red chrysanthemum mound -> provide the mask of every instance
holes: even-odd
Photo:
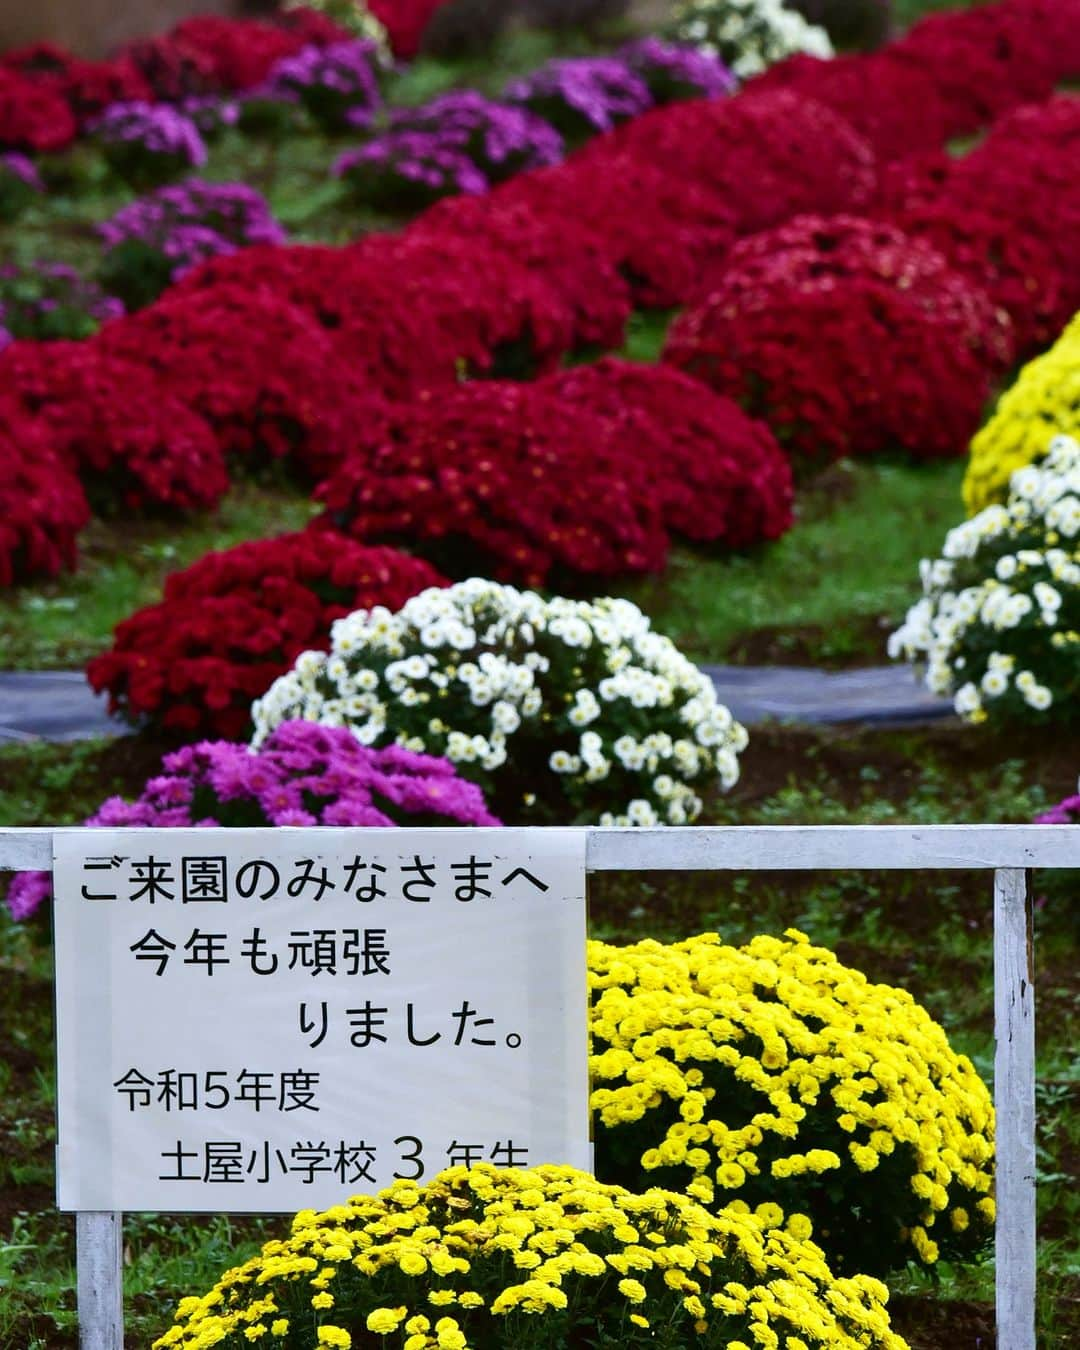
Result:
[[[327,650],[332,622],[357,609],[382,605],[394,611],[419,591],[447,583],[429,564],[391,549],[367,547],[329,530],[300,532],[248,543],[208,556],[166,580],[163,601],[139,611],[116,627],[112,649],[91,661],[86,674],[95,691],[108,691],[110,708],[137,724],[151,723],[189,735],[213,734],[238,739],[249,727],[251,703],[306,650]]]
[[[150,308],[107,324],[93,341],[104,354],[152,369],[168,392],[201,414],[214,428],[223,452],[259,465],[280,458],[312,478],[327,472],[348,446],[354,421],[365,417],[369,399],[363,384],[339,356],[331,338],[309,314],[266,291],[250,292],[234,284],[224,284],[193,293],[170,295]]]
[[[989,244],[984,285],[1018,323],[1020,350],[1028,350],[1058,331],[1080,306],[1080,269],[1076,265],[1076,241],[1080,234],[1080,176],[1074,171],[1080,151],[1080,97],[1060,95],[1043,104],[1020,108],[1000,119],[978,147],[959,160],[943,155],[918,156],[894,164],[883,177],[876,209],[901,227],[930,237],[951,258],[947,234],[962,231],[964,222],[988,221],[984,234]],[[943,216],[950,223],[934,227]]]
[[[566,406],[544,385],[480,381],[422,395],[395,413],[388,435],[368,451],[355,454],[315,492],[328,508],[320,522],[369,541],[402,542],[421,551],[455,579],[481,574],[534,586],[547,583],[574,591],[584,580],[658,570],[664,565],[668,545],[659,505],[651,490],[647,463],[652,450],[646,442],[624,443],[606,419]]]
[[[37,152],[53,152],[65,148],[77,135],[77,122],[66,101],[57,91],[14,70],[0,67],[0,148]]]
[[[411,60],[419,50],[423,35],[434,14],[448,0],[369,0],[368,8],[384,27],[395,56],[404,60]]]
[[[123,56],[107,61],[86,61],[51,43],[43,42],[9,51],[0,58],[0,65],[20,73],[40,86],[51,90],[64,99],[80,126],[114,102],[141,100],[151,97],[151,90],[133,63]]]
[[[526,199],[516,199],[500,189],[480,196],[464,195],[447,198],[426,210],[408,230],[410,237],[423,237],[435,244],[453,238],[487,246],[493,252],[511,256],[544,279],[573,315],[573,345],[592,345],[609,348],[621,346],[631,309],[630,290],[599,240],[584,223],[571,217],[553,218],[554,212],[540,212]]]
[[[984,290],[994,307],[1008,314],[1012,322],[1017,360],[1042,350],[1055,338],[1077,307],[1065,299],[1067,291],[1052,249],[1035,235],[1017,230],[1008,219],[973,204],[958,204],[944,196],[934,203],[916,204],[887,214],[910,238],[924,240],[946,260],[950,268]]]
[[[844,119],[870,146],[882,162],[923,149],[941,148],[950,133],[950,113],[931,78],[910,61],[898,57],[890,47],[876,54],[854,54],[825,60],[801,53],[771,67],[753,82],[750,90],[784,89],[802,97],[816,100]]]
[[[990,307],[964,280],[949,271],[923,243],[900,247],[898,233],[887,228],[876,251],[873,223],[845,218],[826,221],[810,217],[738,245],[723,276],[707,298],[678,317],[669,335],[665,360],[691,373],[767,421],[785,449],[811,460],[902,449],[920,458],[963,453],[989,395],[995,354],[982,320]]]
[[[399,235],[377,234],[346,248],[261,246],[208,262],[188,275],[170,295],[203,304],[208,291],[248,292],[270,301],[300,307],[327,332],[339,359],[365,384],[389,398],[408,397],[417,388],[456,383],[462,373],[526,375],[554,367],[581,338],[574,299],[559,289],[557,275],[550,278],[513,257],[510,242],[501,250],[484,238],[415,229]]]
[[[389,287],[391,297],[380,311],[370,308],[358,321],[343,324],[342,338],[383,376],[382,387],[390,398],[407,394],[416,388],[459,379],[463,369],[474,374],[527,376],[555,368],[575,344],[575,314],[554,284],[507,252],[496,251],[483,238],[429,236],[420,230],[399,235],[371,234],[349,249],[350,272],[346,284],[373,295],[376,287]]]
[[[719,196],[734,211],[738,232],[745,235],[769,228],[803,212],[826,214],[857,209],[871,199],[876,183],[875,153],[844,119],[820,103],[782,89],[750,90],[735,98],[691,101],[659,108],[622,126],[597,144],[596,154],[601,161],[616,148],[676,179],[679,184],[697,183]]]
[[[946,111],[948,136],[971,135],[1017,104],[1045,99],[1059,80],[1067,77],[1070,62],[1069,47],[1077,55],[1076,27],[1070,34],[1066,10],[1071,6],[1074,23],[1080,19],[1075,0],[1048,0],[1042,5],[1031,0],[1020,0],[1016,3],[989,4],[923,17],[902,39],[889,48],[895,59],[906,61],[931,80]]]
[[[103,512],[125,509],[204,510],[216,504],[228,489],[228,478],[218,440],[207,422],[168,390],[149,368],[104,355],[93,342],[26,342],[9,346],[0,364],[5,385],[39,421],[54,447],[81,479],[91,501]]]
[[[263,82],[274,64],[281,59],[298,51],[308,41],[303,33],[278,25],[252,20],[240,21],[215,15],[197,15],[179,22],[171,31],[169,38],[180,51],[192,54],[200,63],[205,62],[217,87],[233,91],[247,90]]]
[[[992,305],[984,290],[953,272],[943,256],[925,241],[911,238],[892,225],[859,217],[840,215],[831,217],[801,216],[774,230],[741,241],[714,272],[703,277],[700,298],[725,311],[744,313],[758,306],[782,307],[789,290],[815,287],[827,291],[850,280],[865,277],[897,289],[906,300],[928,312],[936,310],[952,319],[964,344],[992,370],[1002,373],[1014,360],[1013,328],[1007,315]]]
[[[571,368],[546,379],[564,407],[606,418],[621,441],[641,453],[668,530],[699,542],[739,549],[780,536],[791,526],[793,486],[790,463],[766,425],[749,417],[731,400],[712,392],[699,381],[669,367],[632,364],[612,357],[593,365]]]
[[[60,570],[76,566],[76,535],[89,519],[89,509],[78,479],[51,444],[43,427],[25,413],[16,401],[5,395],[0,396],[0,586],[57,574]]]
[[[667,308],[682,303],[694,292],[701,265],[724,254],[736,237],[736,218],[732,206],[714,192],[691,179],[676,178],[641,157],[619,149],[610,137],[603,137],[562,164],[517,176],[490,195],[501,203],[527,208],[537,219],[544,221],[556,240],[570,224],[590,234],[605,259],[623,275],[638,306]]]

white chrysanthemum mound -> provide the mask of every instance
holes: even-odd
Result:
[[[674,38],[720,57],[740,79],[748,79],[789,56],[799,53],[825,58],[833,56],[834,50],[825,28],[810,23],[800,14],[784,7],[782,0],[687,0],[677,7],[668,32]]]
[[[1080,676],[1080,443],[1063,435],[1053,440],[1044,459],[1012,474],[1007,504],[990,506],[946,535],[942,558],[920,564],[924,595],[889,641],[889,656],[926,663],[926,685],[935,692],[953,695],[956,711],[970,721],[1062,721],[1077,718]]]
[[[393,743],[446,757],[484,789],[493,810],[507,821],[535,818],[641,826],[691,823],[702,810],[701,791],[712,786],[731,787],[739,776],[738,754],[748,744],[745,730],[717,700],[713,685],[632,603],[615,598],[588,602],[542,596],[479,578],[446,588],[423,591],[394,614],[383,608],[358,611],[333,625],[330,653],[305,652],[253,707],[256,746],[284,720],[298,718],[351,728],[361,744],[379,746]]]

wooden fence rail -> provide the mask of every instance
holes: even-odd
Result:
[[[1036,1253],[1034,965],[1029,869],[1080,868],[1080,826],[942,825],[934,826],[769,826],[701,827],[630,830],[593,827],[587,830],[587,871],[977,870],[994,873],[994,970],[996,1155],[996,1313],[999,1350],[1036,1350],[1035,1319]],[[82,1214],[77,1225],[80,1332],[82,1350],[123,1350],[120,1215]],[[51,869],[54,832],[49,828],[0,829],[0,870]]]

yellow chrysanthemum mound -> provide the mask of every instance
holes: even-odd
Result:
[[[400,1181],[374,1198],[357,1197],[322,1214],[299,1213],[289,1239],[268,1243],[260,1256],[227,1273],[208,1295],[181,1300],[173,1326],[155,1344],[155,1349],[286,1345],[291,1350],[384,1346],[402,1350],[463,1350],[479,1346],[522,1350],[604,1344],[624,1347],[782,1350],[907,1350],[904,1341],[889,1328],[885,1287],[867,1276],[834,1279],[819,1248],[768,1213],[758,1218],[741,1205],[714,1215],[687,1197],[654,1190],[638,1196],[563,1166],[501,1170],[484,1164],[447,1170],[425,1186]]]
[[[1080,314],[1076,315],[1052,348],[1023,367],[1014,383],[1001,397],[993,415],[972,440],[969,463],[963,486],[964,504],[970,516],[1007,498],[1011,474],[1040,458],[1055,435],[1080,436]]]
[[[944,1032],[907,992],[871,982],[791,929],[783,940],[763,936],[736,950],[711,933],[671,946],[648,940],[624,949],[590,942],[592,1099],[598,1176],[634,1188],[659,1183],[716,1206],[737,1197],[753,1205],[768,1202],[810,1218],[815,1236],[837,1270],[881,1273],[911,1260],[969,1259],[981,1252],[992,1234],[993,1107],[989,1093],[969,1060],[952,1052]]]

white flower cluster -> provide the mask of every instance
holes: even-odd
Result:
[[[785,7],[781,0],[687,0],[676,8],[673,21],[668,31],[672,37],[721,58],[739,79],[748,79],[794,53],[804,53],[823,58],[834,56],[834,50],[825,28],[810,23],[800,14]]]
[[[889,656],[926,663],[926,684],[933,692],[952,695],[957,713],[978,723],[996,713],[1022,717],[1026,712],[1045,713],[1058,700],[1080,692],[1080,488],[1080,443],[1063,435],[1054,439],[1043,459],[1012,474],[1007,505],[992,505],[947,534],[940,559],[920,563],[923,596],[889,640]]]
[[[664,637],[651,631],[648,619],[630,601],[550,599],[480,578],[413,596],[396,614],[382,608],[358,611],[333,625],[330,653],[305,652],[253,707],[256,747],[281,722],[295,717],[350,729],[364,745],[400,744],[415,751],[447,756],[463,774],[496,791],[493,809],[506,808],[497,789],[509,779],[528,787],[515,801],[554,795],[565,819],[564,799],[573,807],[573,816],[619,826],[691,823],[703,806],[696,788],[716,781],[726,789],[736,783],[747,732],[717,700],[713,684]]]

